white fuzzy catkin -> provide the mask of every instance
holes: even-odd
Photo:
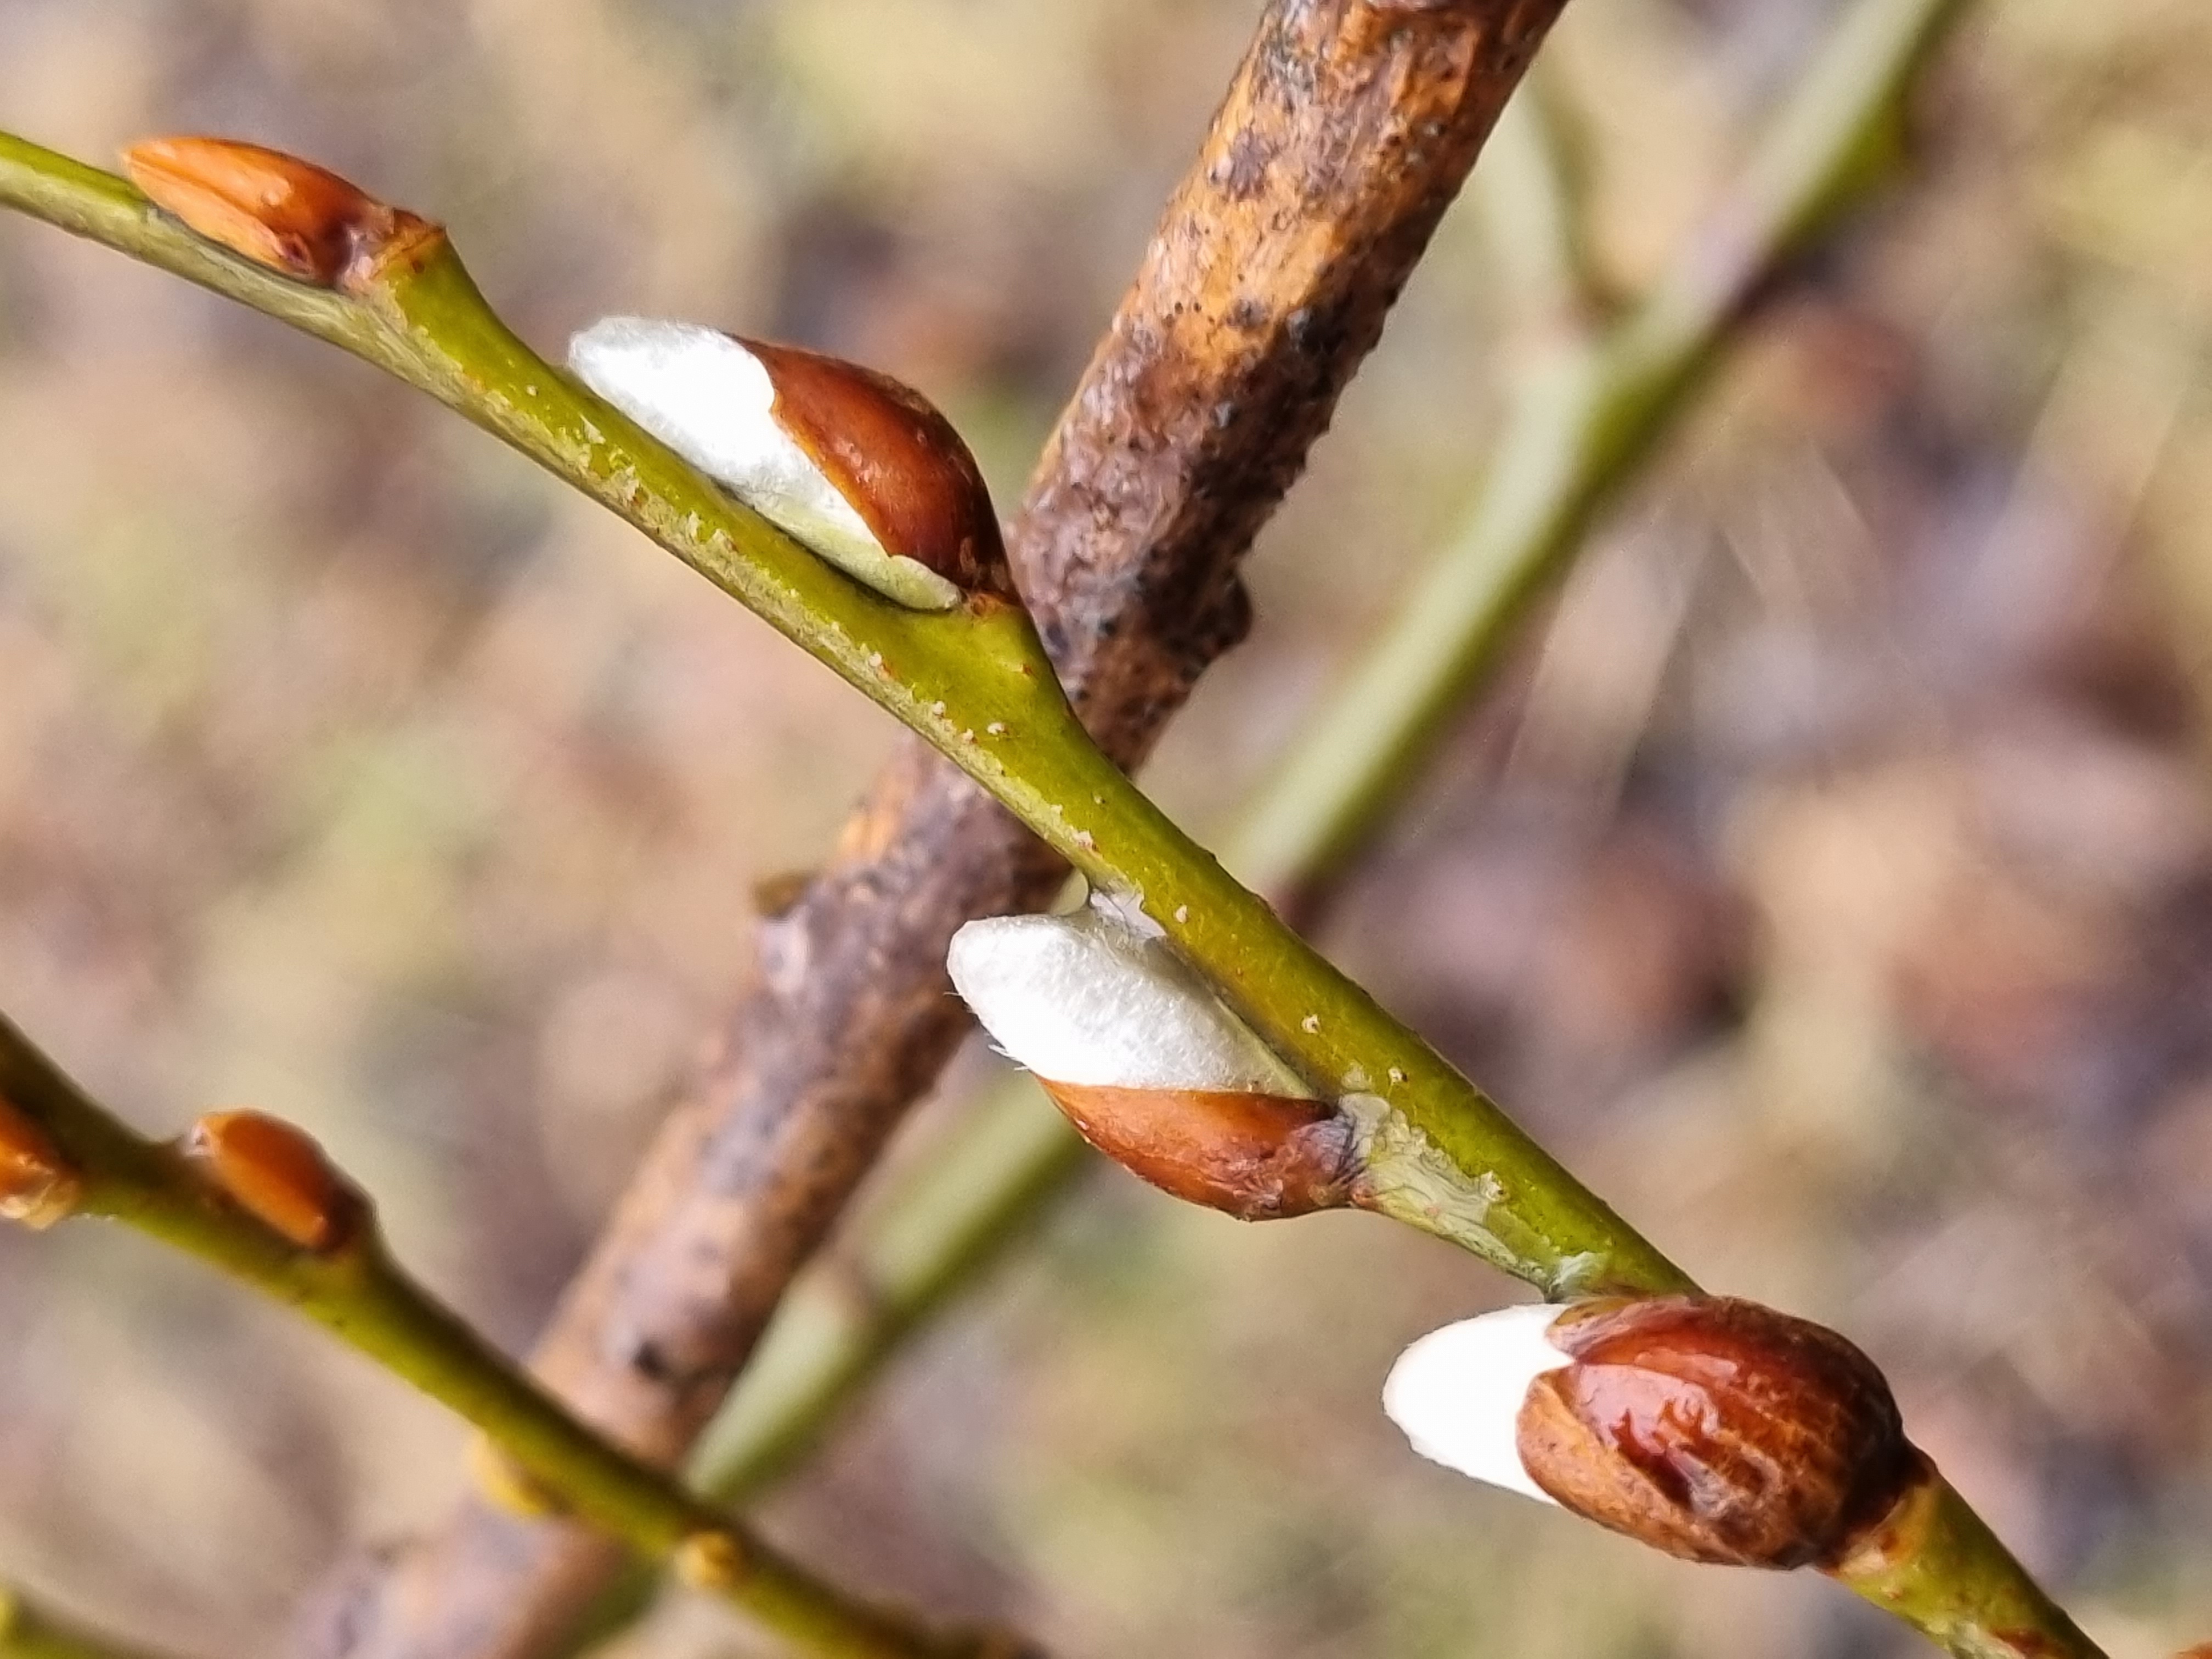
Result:
[[[1139,932],[1109,908],[1094,906],[1072,915],[1033,915],[969,921],[955,934],[947,964],[957,988],[1006,1054],[1045,1079],[1078,1085],[1255,1092],[1309,1098],[1312,1091],[1180,961],[1163,939]]]
[[[586,385],[745,503],[827,561],[890,598],[922,609],[948,609],[960,601],[958,586],[917,561],[887,550],[834,482],[785,431],[773,413],[775,391],[764,364],[737,338],[701,325],[629,317],[603,319],[571,338],[568,366]]]
[[[1570,1356],[1547,1341],[1547,1334],[1564,1309],[1558,1304],[1533,1304],[1513,1306],[1442,1328],[1414,1341],[1396,1361],[1383,1387],[1382,1407],[1421,1455],[1472,1477],[1550,1504],[1556,1502],[1531,1479],[1520,1456],[1517,1438],[1518,1414],[1535,1377],[1571,1363]]]

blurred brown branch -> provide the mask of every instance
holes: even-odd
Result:
[[[1073,698],[1103,746],[1126,767],[1139,763],[1206,665],[1243,636],[1249,618],[1237,562],[1291,483],[1563,0],[1280,0],[1267,11],[1198,159],[1171,201],[1133,284],[1048,447],[1012,534],[1015,566]],[[848,824],[833,860],[791,911],[763,925],[757,983],[725,1024],[726,1059],[671,1118],[535,1355],[538,1372],[588,1419],[654,1461],[680,1459],[726,1391],[792,1276],[825,1234],[907,1105],[927,1086],[968,1026],[945,991],[942,955],[951,931],[970,916],[1040,905],[1061,878],[1059,863],[968,781],[908,740]],[[436,1536],[347,1571],[313,1612],[302,1650],[325,1656],[522,1656],[545,1651],[618,1563],[604,1541],[470,1504]]]

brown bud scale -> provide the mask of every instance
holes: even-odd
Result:
[[[283,152],[239,141],[201,137],[172,137],[143,140],[123,154],[125,173],[149,198],[197,234],[265,268],[314,286],[357,292],[398,261],[425,251],[443,235],[435,225],[380,201],[333,173]]]
[[[1136,1175],[1173,1195],[1249,1221],[1297,1215],[1346,1204],[1350,1186],[1352,1134],[1349,1122],[1322,1103],[1261,1093],[1076,1085],[1041,1078],[1039,1081],[1088,1142]]]
[[[334,1252],[357,1237],[369,1213],[367,1197],[332,1166],[316,1141],[291,1123],[256,1111],[207,1114],[198,1121],[184,1145],[187,1155],[204,1164],[217,1187],[244,1210],[296,1247],[319,1255]]]
[[[1676,1556],[1707,1563],[1784,1568],[1831,1562],[1894,1508],[1921,1462],[1905,1439],[1895,1401],[1878,1367],[1838,1334],[1754,1304],[1722,1297],[1677,1296],[1592,1303],[1562,1315],[1548,1335],[1575,1363],[1542,1374],[1531,1384],[1517,1422],[1519,1452],[1531,1477],[1565,1507]]]
[[[740,342],[764,366],[775,392],[771,411],[787,434],[846,497],[889,555],[912,558],[970,595],[983,592],[1018,603],[987,484],[972,454],[951,422],[918,392],[886,374],[837,358],[740,337]]]
[[[82,1190],[78,1174],[39,1123],[0,1096],[0,1218],[40,1231],[66,1218],[72,1212]]]

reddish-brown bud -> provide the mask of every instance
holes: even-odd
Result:
[[[81,1193],[81,1178],[40,1124],[0,1096],[0,1217],[40,1231],[65,1218],[72,1211]]]
[[[428,246],[441,234],[434,224],[374,198],[340,176],[289,154],[238,141],[200,137],[168,137],[142,141],[122,153],[125,172],[149,198],[196,233],[257,264],[313,285],[356,292],[398,259]]]
[[[1147,1182],[1177,1197],[1250,1221],[1293,1216],[1345,1204],[1349,1188],[1353,1137],[1350,1121],[1316,1101],[1261,1093],[1075,1085],[1040,1077],[1039,1081],[1090,1144]]]
[[[793,347],[741,339],[765,367],[775,392],[771,412],[786,432],[860,515],[884,549],[918,562],[969,595],[982,592],[1017,599],[999,526],[987,484],[971,453],[946,417],[916,391],[888,375],[852,362]]]
[[[336,1252],[358,1236],[370,1212],[366,1195],[331,1164],[318,1143],[300,1128],[282,1120],[251,1110],[209,1114],[198,1119],[185,1143],[185,1154],[204,1164],[216,1186],[242,1209],[299,1249],[319,1254]]]
[[[1711,1563],[1784,1568],[1832,1562],[1895,1506],[1922,1464],[1905,1437],[1896,1403],[1878,1367],[1837,1333],[1752,1303],[1723,1297],[1672,1297],[1592,1303],[1565,1311],[1547,1334],[1571,1362],[1534,1377],[1516,1420],[1520,1458],[1535,1483],[1566,1508],[1675,1556]]]
[[[915,390],[872,369],[798,349],[745,339],[693,324],[629,317],[605,318],[572,339],[568,364],[586,384],[724,487],[828,562],[889,598],[916,610],[947,610],[981,596],[1017,602],[988,490],[972,455],[946,418]]]

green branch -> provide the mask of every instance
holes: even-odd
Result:
[[[1408,593],[1385,638],[1331,699],[1243,823],[1240,870],[1262,887],[1325,880],[1399,798],[1470,690],[1492,674],[1533,604],[1551,590],[1601,512],[1662,441],[1759,286],[1887,173],[1905,89],[1965,6],[1964,0],[1863,0],[1845,17],[1732,188],[1652,289],[1622,321],[1592,338],[1564,340],[1530,370],[1517,391],[1489,478],[1454,543]]]
[[[1881,165],[1904,98],[1965,7],[1961,0],[1863,0],[1839,27],[1729,190],[1641,302],[1595,338],[1555,345],[1553,364],[1535,368],[1512,407],[1497,463],[1462,532],[1437,555],[1390,623],[1319,712],[1223,849],[1226,865],[1263,892],[1283,896],[1322,878],[1369,842],[1401,786],[1430,762],[1448,716],[1495,672],[1505,642],[1583,544],[1591,520],[1649,462],[1738,336],[1745,303],[1793,254],[1833,227],[1896,169]],[[788,1470],[931,1313],[968,1287],[1085,1165],[1079,1138],[1027,1080],[1007,1079],[991,1092],[834,1255],[796,1282],[691,1465],[696,1486],[727,1504],[750,1499]],[[1911,1587],[1852,1585],[1956,1653],[2015,1655],[1993,1632],[2079,1658],[2096,1652],[1988,1534],[1960,1527],[1975,1546],[1931,1571],[1923,1561]],[[1557,220],[1556,190],[1535,180],[1544,231],[1557,249],[1579,245],[1580,234]],[[1580,285],[1579,262],[1559,258],[1547,265],[1553,282]],[[1943,1513],[1972,1516],[1951,1492]],[[1585,441],[1611,426],[1612,443]]]
[[[35,1607],[19,1593],[0,1585],[0,1659],[153,1659],[151,1655],[105,1638],[95,1638],[70,1626]]]
[[[941,613],[905,610],[847,578],[712,486],[636,425],[531,352],[489,309],[443,236],[347,292],[305,287],[210,244],[160,211],[125,181],[0,134],[0,201],[220,292],[342,346],[436,397],[645,532],[848,680],[943,751],[1103,890],[1141,906],[1269,1041],[1326,1095],[1370,1094],[1383,1102],[1365,1177],[1373,1207],[1468,1249],[1555,1296],[1680,1289],[1688,1279],[1524,1134],[1492,1101],[1301,939],[1138,791],[1091,741],[1062,695],[1036,633],[1018,608],[981,603]]]
[[[211,247],[163,217],[120,180],[0,136],[0,199],[294,322],[428,391],[644,530],[921,732],[1105,890],[1140,904],[1273,1044],[1328,1093],[1376,1093],[1387,1105],[1368,1175],[1382,1211],[1462,1244],[1556,1296],[1684,1287],[1687,1279],[1534,1146],[1480,1093],[1303,943],[1128,784],[1081,732],[1024,617],[996,606],[930,614],[904,611],[847,580],[711,488],[628,421],[530,353],[487,308],[447,246],[351,297],[300,288]],[[1326,866],[1379,814],[1463,692],[1493,659],[1510,623],[1565,561],[1602,499],[1654,445],[1760,273],[1820,222],[1885,135],[1898,89],[1957,6],[1954,0],[1866,0],[1752,170],[1718,246],[1685,264],[1599,345],[1566,356],[1530,385],[1473,530],[1410,608],[1394,665],[1364,674],[1245,834],[1241,865],[1263,879]],[[878,1270],[906,1269],[881,1327],[857,1324],[817,1350],[836,1361],[814,1375],[846,1387],[1004,1230],[1069,1153],[1054,1130],[975,1191],[939,1186],[939,1216],[885,1251]],[[2033,1616],[2013,1634],[2064,1659],[2096,1654],[1992,1540],[1982,1553],[1950,1559],[1932,1591],[1942,1605],[2002,1604]],[[1977,1627],[1966,1636],[1914,1619],[1962,1655],[2026,1652]],[[820,1405],[823,1384],[787,1382],[784,1425]]]
[[[142,1137],[90,1099],[9,1022],[0,1017],[0,1167],[46,1176],[42,1217],[53,1219],[58,1194],[71,1215],[112,1218],[203,1260],[308,1317],[470,1421],[568,1511],[620,1537],[642,1557],[675,1559],[692,1582],[721,1595],[802,1651],[845,1659],[909,1659],[983,1651],[975,1643],[931,1636],[898,1614],[865,1606],[816,1578],[661,1474],[619,1450],[586,1427],[398,1267],[386,1249],[364,1200],[316,1163],[303,1136],[279,1130],[278,1152],[228,1186],[186,1149]],[[295,1242],[264,1215],[303,1216],[330,1241],[313,1249]],[[283,1201],[257,1214],[251,1200],[274,1189]]]

